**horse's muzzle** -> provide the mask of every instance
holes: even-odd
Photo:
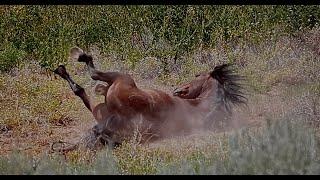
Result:
[[[182,89],[176,88],[173,92],[173,96],[182,96],[188,93],[188,91],[184,89]]]

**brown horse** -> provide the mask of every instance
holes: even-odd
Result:
[[[247,99],[244,95],[243,89],[244,90],[242,82],[244,82],[245,78],[235,73],[232,64],[223,64],[215,67],[213,71],[209,73],[205,72],[203,73],[197,74],[194,80],[179,87],[174,90],[173,95],[185,99],[199,99],[205,107],[209,107],[205,111],[205,116],[202,120],[205,129],[212,129],[223,128],[217,123],[229,123],[229,119],[232,113],[232,105],[247,105]]]
[[[194,129],[201,128],[206,125],[203,120],[211,111],[211,105],[216,103],[218,107],[224,106],[230,111],[230,103],[244,103],[246,98],[241,95],[241,86],[236,82],[241,78],[229,69],[229,65],[216,66],[212,72],[199,74],[193,81],[175,90],[172,96],[162,91],[154,89],[139,89],[130,75],[118,72],[102,72],[95,69],[92,56],[88,55],[78,48],[73,48],[70,54],[80,62],[84,62],[87,66],[92,79],[107,82],[108,86],[100,85],[96,87],[96,92],[105,96],[105,102],[101,103],[94,107],[90,103],[89,98],[83,88],[74,82],[69,75],[63,65],[60,65],[54,72],[59,75],[68,82],[74,93],[82,99],[85,105],[92,113],[97,123],[94,129],[97,135],[103,135],[107,137],[105,140],[120,143],[125,139],[132,136],[134,130],[139,126],[142,138],[142,142],[176,134],[187,133]]]
[[[213,71],[209,73],[204,72],[204,73],[197,74],[194,80],[179,87],[174,90],[173,95],[185,99],[204,99],[210,97],[215,97],[217,101],[214,103],[219,106],[217,108],[221,109],[223,106],[231,114],[231,106],[234,104],[238,105],[241,104],[246,104],[247,98],[244,96],[242,84],[239,82],[245,80],[244,77],[234,73],[234,69],[232,69],[232,64],[223,64],[215,67]],[[217,96],[213,96],[215,92]]]

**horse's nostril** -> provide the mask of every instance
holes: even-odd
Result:
[[[178,89],[174,91],[173,94],[175,96],[179,96],[184,95],[188,93],[187,89]]]
[[[176,88],[173,92],[173,96],[174,94],[175,96],[181,94],[181,90],[177,89]]]

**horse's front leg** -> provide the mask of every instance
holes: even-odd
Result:
[[[55,68],[54,73],[58,74],[61,77],[67,81],[70,86],[72,90],[75,94],[76,95],[81,98],[86,107],[92,112],[92,108],[90,103],[89,98],[84,89],[85,88],[83,88],[74,82],[66,70],[65,66],[61,65],[56,69]]]

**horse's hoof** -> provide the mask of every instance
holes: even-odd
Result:
[[[68,74],[64,65],[59,65],[58,68],[53,71],[54,73],[59,75],[61,77],[65,79],[67,79],[65,78],[69,75]]]
[[[84,53],[83,52],[80,56],[79,54],[78,62],[83,62],[87,63],[92,62],[92,58],[93,60],[92,56],[88,55]]]
[[[114,142],[113,144],[113,148],[117,148],[121,146],[122,144],[119,142]]]

